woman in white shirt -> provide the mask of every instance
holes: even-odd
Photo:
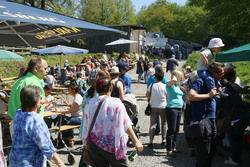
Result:
[[[150,101],[151,108],[150,123],[150,127],[149,131],[150,141],[148,145],[148,147],[153,147],[153,141],[155,133],[157,123],[157,119],[160,114],[161,120],[161,128],[162,140],[162,144],[165,145],[166,143],[167,124],[165,110],[167,102],[167,98],[168,98],[166,89],[166,85],[162,83],[162,80],[164,76],[164,72],[162,71],[160,72],[155,74],[155,83],[151,84],[148,88],[147,93],[146,91],[146,96]],[[152,90],[151,92],[151,88],[152,86]],[[151,97],[150,95],[151,93]]]
[[[65,104],[69,107],[71,107],[66,111],[60,111],[60,109],[55,108],[55,112],[57,112],[65,114],[71,114],[71,116],[70,117],[66,116],[63,116],[63,119],[62,124],[75,125],[79,125],[81,124],[82,116],[81,106],[83,99],[81,95],[79,93],[79,88],[75,80],[73,80],[70,82],[69,91],[69,95],[73,96],[74,98],[72,104],[70,104],[65,100],[64,99],[64,104]],[[73,146],[75,141],[74,136],[73,129],[71,129],[64,133],[63,132],[63,136],[67,136],[67,140],[69,141],[70,146]]]

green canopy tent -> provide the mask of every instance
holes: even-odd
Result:
[[[14,61],[12,60],[17,61],[23,61],[26,59],[23,57],[18,55],[18,54],[8,51],[4,50],[0,50],[0,60]]]
[[[218,62],[245,62],[250,61],[250,44],[247,44],[233,49],[231,49],[227,51],[220,53],[217,54],[216,57],[215,61]]]

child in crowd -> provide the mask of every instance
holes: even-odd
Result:
[[[46,97],[45,102],[45,107],[46,111],[48,111],[52,109],[52,106],[53,108],[56,104],[56,103],[53,96],[51,95],[52,89],[53,91],[52,85],[48,84],[47,83],[44,87],[45,97]]]
[[[21,104],[21,108],[16,111],[14,119],[14,132],[12,138],[12,146],[9,158],[9,167],[36,166],[46,166],[46,159],[51,159],[60,167],[65,167],[65,166],[59,157],[53,144],[50,138],[50,134],[48,128],[45,123],[43,119],[39,113],[39,109],[44,101],[41,97],[41,90],[39,87],[32,85],[28,85],[21,90],[20,96]]]
[[[61,71],[61,76],[59,82],[59,84],[64,84],[65,83],[67,79],[66,68],[62,68]]]
[[[210,90],[214,88],[216,88],[215,85],[215,81],[210,75],[207,71],[209,65],[212,64],[212,61],[215,55],[213,54],[216,53],[217,53],[221,51],[221,47],[225,46],[220,38],[214,38],[209,41],[208,49],[204,50],[205,51],[200,52],[200,58],[198,63],[197,72],[199,76],[200,77],[204,79],[206,84],[209,89]]]

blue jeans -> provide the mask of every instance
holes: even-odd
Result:
[[[144,78],[146,84],[147,82],[147,71],[144,71]]]
[[[156,132],[156,133],[160,133],[160,116],[158,116],[157,119]]]
[[[167,151],[172,151],[170,150],[176,149],[176,141],[177,135],[179,131],[180,123],[181,118],[182,110],[181,108],[168,108],[167,106],[166,111],[166,115],[168,128],[167,135]]]
[[[213,89],[214,87],[215,89],[215,82],[214,78],[211,77],[209,73],[205,70],[198,70],[197,73],[199,76],[200,77],[205,80],[205,82],[209,90]]]
[[[139,72],[141,73],[138,73],[138,80],[142,78],[143,72]]]
[[[81,119],[80,119],[76,117],[70,117],[68,120],[67,124],[72,125],[80,125],[81,123]]]
[[[76,117],[70,117],[63,115],[62,121],[62,125],[80,125],[81,123],[81,119],[80,119]],[[65,131],[62,132],[62,135],[64,139],[69,138],[74,138],[74,130],[72,129]]]

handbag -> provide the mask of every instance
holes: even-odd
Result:
[[[90,134],[92,130],[98,114],[102,104],[108,96],[105,96],[101,101],[98,106],[92,121],[88,134],[86,141],[86,145],[83,150],[83,161],[84,163],[89,165],[92,166],[93,166],[91,159],[89,155],[89,152],[86,146],[87,146],[87,142],[89,138]]]
[[[150,116],[151,114],[151,106],[148,102],[148,104],[145,110],[145,115]]]
[[[225,133],[229,131],[230,131],[231,116],[235,107],[235,105],[234,105],[230,112],[228,116],[224,117],[225,118],[218,119],[216,123],[217,131],[221,133]]]
[[[186,120],[185,119],[184,131],[185,135],[189,137],[202,138],[208,137],[211,136],[212,132],[212,129],[210,121],[208,117],[207,116],[204,118],[199,118],[191,117]]]
[[[152,85],[150,89],[150,98],[148,100],[148,104],[145,110],[145,115],[150,116],[151,114],[151,108],[150,101],[152,89],[154,83],[152,83]]]

